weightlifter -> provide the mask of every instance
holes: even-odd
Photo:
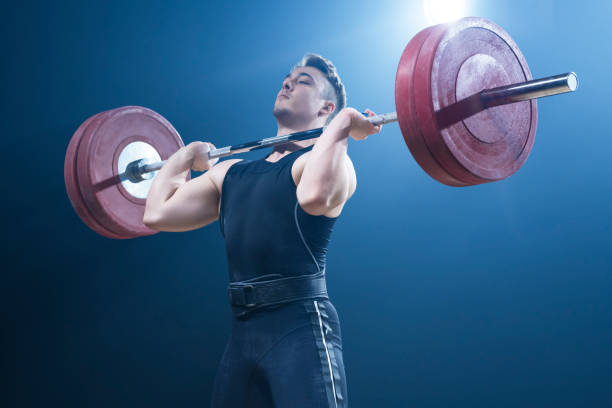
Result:
[[[381,131],[355,109],[346,108],[346,93],[335,67],[330,61],[316,54],[307,54],[284,79],[272,109],[278,125],[277,136],[328,125],[319,138],[277,145],[269,155],[258,160],[229,159],[218,163],[208,160],[208,151],[215,147],[209,142],[193,142],[174,153],[155,177],[147,197],[143,224],[158,231],[186,231],[202,227],[218,220],[225,240],[230,282],[228,293],[233,312],[232,331],[217,372],[212,399],[212,407],[345,407],[347,403],[347,388],[343,361],[340,325],[336,310],[328,297],[325,284],[326,251],[334,224],[356,187],[355,170],[347,153],[348,139],[362,140]],[[186,181],[189,170],[206,171],[203,175]]]

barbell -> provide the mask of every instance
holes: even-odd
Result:
[[[470,186],[504,179],[515,173],[526,160],[533,146],[537,123],[537,98],[573,91],[579,86],[574,72],[533,80],[525,59],[516,44],[502,28],[484,18],[468,17],[453,23],[432,26],[420,31],[406,46],[399,61],[395,84],[396,112],[369,117],[369,121],[376,125],[398,121],[405,143],[420,166],[434,179],[450,186]],[[184,145],[176,129],[158,113],[144,107],[126,106],[93,115],[80,125],[69,142],[64,163],[64,174],[67,194],[78,215],[93,230],[107,237],[119,239],[131,238],[157,233],[142,224],[147,194],[155,174],[171,155]],[[214,149],[209,152],[209,159],[219,158],[294,141],[309,139],[319,136],[325,127]]]

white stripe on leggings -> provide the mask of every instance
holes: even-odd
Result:
[[[324,334],[322,321],[320,312],[318,307],[318,303],[315,299],[314,303],[318,316],[320,327],[323,343],[326,353],[329,367],[332,386],[332,389],[335,406],[337,408],[337,404],[335,388],[334,380],[331,361]]]

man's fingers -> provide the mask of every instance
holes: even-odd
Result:
[[[376,133],[380,133],[381,127],[381,125],[375,125],[371,124],[372,128],[374,131],[372,134]],[[364,112],[368,114],[368,117],[371,117],[376,116],[375,112],[374,112],[368,108],[366,108]]]

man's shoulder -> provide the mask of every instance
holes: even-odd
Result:
[[[312,151],[308,151],[297,158],[292,165],[292,174],[294,181],[296,185],[298,184],[306,162],[308,158]],[[354,166],[350,157],[347,152],[344,156],[345,165],[349,173],[349,192],[347,198],[351,196],[354,192],[356,188],[356,174]]]
[[[219,191],[221,191],[222,185],[228,170],[235,164],[239,162],[243,161],[243,159],[230,159],[219,162],[208,171],[208,174],[211,180],[215,185]]]
[[[302,154],[294,161],[293,166],[296,162],[300,162],[304,163],[308,158],[311,154],[312,152],[311,150]],[[354,166],[352,161],[347,151],[344,156],[346,163],[350,168],[354,173]]]

